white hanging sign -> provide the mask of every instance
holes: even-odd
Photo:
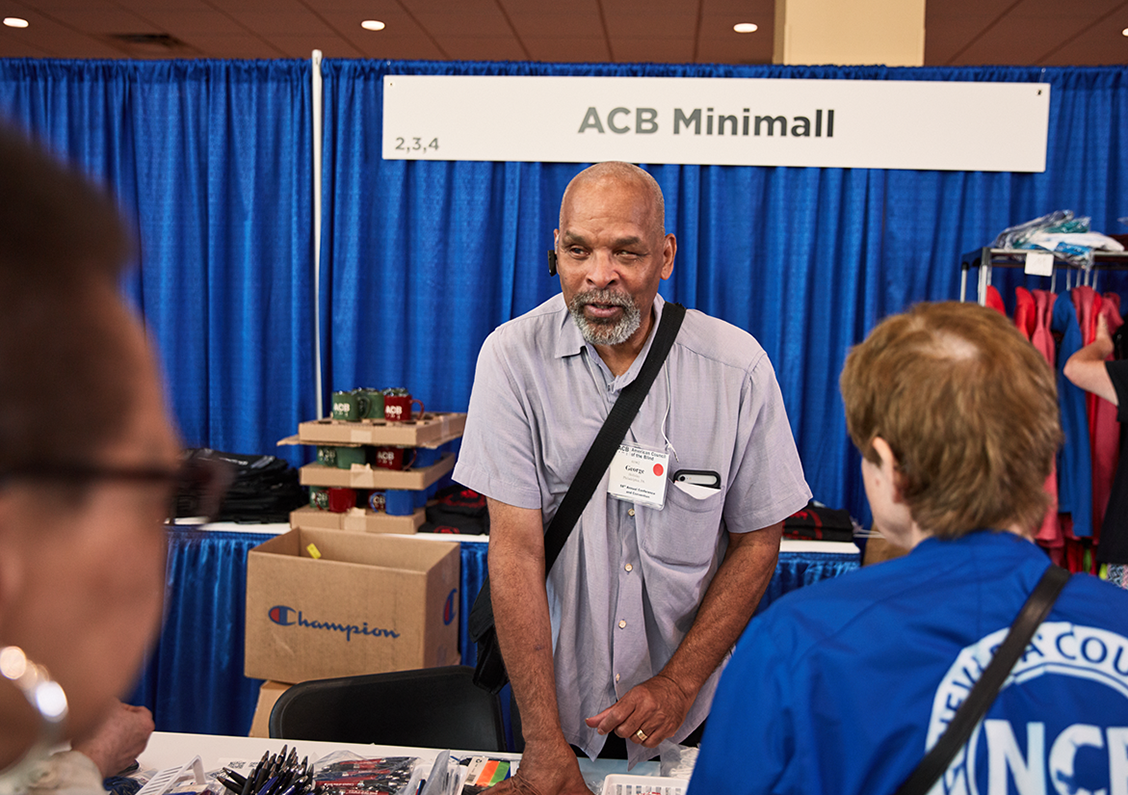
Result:
[[[589,163],[610,160],[646,163],[1036,172],[1045,171],[1050,92],[1049,83],[1019,83],[715,78],[527,76],[447,76],[393,75],[384,77],[382,154],[385,159],[412,159]]]

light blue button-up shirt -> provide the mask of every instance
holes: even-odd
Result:
[[[623,443],[669,453],[669,475],[682,469],[717,471],[723,488],[700,500],[669,483],[662,510],[609,498],[606,472],[549,575],[547,584],[560,717],[565,739],[595,757],[606,739],[583,722],[662,669],[687,633],[727,547],[726,532],[744,533],[773,525],[806,505],[810,498],[774,372],[766,353],[749,333],[692,309]],[[541,510],[546,525],[551,520],[621,389],[634,380],[652,344],[654,333],[627,372],[616,378],[575,326],[560,294],[533,310],[499,327],[487,338],[480,353],[455,480],[498,501],[518,507]],[[672,741],[684,739],[707,715],[720,670],[708,680]],[[658,752],[629,743],[632,764]],[[665,301],[655,298],[655,329]]]

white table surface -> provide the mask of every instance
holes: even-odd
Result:
[[[811,540],[781,539],[781,553],[824,553],[850,555],[859,555],[859,548],[852,542],[838,542]],[[195,529],[248,533],[257,533],[267,535],[278,535],[289,531],[291,527],[287,524],[260,524],[215,523],[195,526]],[[488,543],[489,535],[468,535],[421,533],[401,536],[428,540],[451,541],[466,543]]]
[[[400,756],[414,756],[423,759],[429,768],[441,749],[436,749],[329,742],[163,732],[154,732],[138,761],[142,770],[151,769],[160,770],[179,767],[199,755],[205,771],[214,771],[230,760],[258,761],[265,752],[275,753],[281,751],[283,745],[297,749],[298,759],[308,756],[312,762],[335,751],[348,750],[365,757]],[[601,786],[603,778],[610,774],[627,772],[626,760],[591,760],[581,757],[579,761],[581,771],[589,785]],[[452,755],[458,758],[483,755],[498,758],[519,759],[521,755],[508,753],[452,750]],[[656,758],[653,762],[641,763],[629,772],[633,775],[660,776],[660,767]]]

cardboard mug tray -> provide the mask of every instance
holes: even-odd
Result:
[[[426,413],[418,420],[395,422],[368,419],[357,421],[322,419],[300,423],[296,444],[340,444],[406,446],[411,447],[435,447],[460,437],[465,427],[466,413]],[[296,443],[290,438],[282,440],[279,444]]]
[[[455,453],[447,453],[436,463],[427,467],[397,471],[366,465],[354,465],[348,470],[315,463],[308,464],[300,468],[300,484],[306,486],[341,487],[371,489],[424,490],[453,469],[455,461]]]
[[[303,506],[290,513],[290,524],[292,528],[310,528],[333,529],[358,532],[399,534],[415,534],[426,520],[426,510],[420,506],[411,515],[399,516],[358,508],[342,513],[337,513],[319,509],[309,506]]]

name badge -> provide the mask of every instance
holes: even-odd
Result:
[[[620,446],[610,465],[610,479],[608,491],[610,497],[659,509],[663,509],[667,480],[668,454],[664,452],[657,452],[624,444]]]

